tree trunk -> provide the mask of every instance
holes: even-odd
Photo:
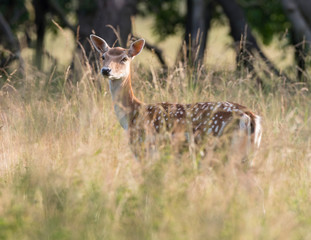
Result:
[[[253,51],[257,51],[262,59],[272,72],[278,76],[280,76],[280,74],[273,64],[265,55],[261,50],[254,36],[252,35],[251,30],[247,23],[244,13],[242,9],[235,0],[215,0],[220,4],[223,9],[229,20],[231,30],[231,34],[236,44],[237,54],[237,64],[239,69],[245,68],[250,72],[254,70],[253,61]],[[257,77],[256,79],[259,84],[263,84],[262,83],[261,79]],[[287,80],[291,80],[287,76],[283,75]]]
[[[253,71],[252,55],[251,53],[253,49],[259,49],[258,45],[247,24],[242,8],[233,0],[217,0],[223,9],[229,20],[231,32],[230,33],[233,38],[236,45],[237,55],[236,59],[239,70],[244,67],[250,71]]]
[[[311,10],[311,1],[309,0],[300,1],[292,0],[281,0],[282,4],[286,14],[292,24],[294,32],[295,32],[295,38],[300,41],[307,40],[305,41],[311,42],[311,19],[310,12],[307,12],[308,9]]]
[[[42,64],[43,46],[44,38],[46,26],[45,16],[48,10],[48,7],[45,1],[37,0],[33,0],[33,3],[35,11],[35,16],[36,32],[37,38],[36,45],[35,62],[36,66],[40,69],[42,68]]]
[[[298,65],[298,75],[299,79],[303,79],[303,74],[305,70],[305,59],[307,52],[310,48],[311,38],[311,0],[281,0],[282,5],[286,14],[292,25],[293,38],[292,40],[295,47],[295,55],[296,61]]]
[[[20,69],[23,74],[24,74],[24,62],[22,57],[21,56],[21,52],[19,43],[11,28],[1,12],[0,13],[0,26],[1,40],[4,44],[6,46],[10,47],[10,51],[12,51],[13,55],[10,54],[10,56],[6,57],[4,53],[0,53],[0,68],[6,67],[4,66],[8,64],[13,60],[16,59],[20,60],[19,61]]]
[[[136,14],[136,10],[137,0],[113,0],[115,1],[107,0],[83,0],[79,1],[78,18],[79,23],[80,27],[79,37],[81,42],[87,53],[89,53],[91,48],[89,43],[87,40],[92,32],[92,29],[98,35],[105,39],[107,43],[111,46],[115,43],[118,38],[114,32],[111,27],[107,27],[107,25],[110,25],[117,30],[120,38],[117,44],[118,45],[125,47],[127,43],[128,37],[131,33],[132,27],[131,21],[131,17]]]
[[[188,62],[191,66],[196,66],[202,63],[204,58],[204,54],[206,46],[207,36],[210,25],[211,16],[210,11],[211,13],[210,5],[209,1],[201,0],[187,0],[187,10],[188,8],[187,16],[185,34],[185,41],[187,49],[186,55]]]

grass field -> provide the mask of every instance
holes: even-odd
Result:
[[[254,166],[245,172],[226,164],[216,170],[211,168],[197,169],[186,155],[177,161],[172,155],[167,154],[151,164],[142,164],[136,161],[127,144],[126,134],[119,125],[113,112],[111,99],[106,80],[78,60],[74,72],[79,83],[72,85],[67,83],[66,58],[60,72],[40,72],[27,63],[25,79],[13,74],[0,92],[0,239],[145,239],[189,239],[311,239],[311,105],[311,97],[306,86],[301,84],[289,85],[273,75],[265,80],[269,87],[261,92],[249,76],[237,77],[233,70],[232,52],[227,55],[221,55],[222,49],[229,49],[228,40],[224,37],[224,45],[214,50],[210,41],[208,52],[218,52],[218,56],[208,55],[207,66],[196,89],[189,85],[189,74],[180,66],[172,67],[168,75],[166,88],[161,88],[157,80],[163,80],[157,69],[144,65],[146,55],[139,55],[134,62],[134,90],[137,97],[147,102],[176,101],[185,102],[230,100],[248,106],[263,117],[263,136],[261,148],[253,158]],[[293,76],[290,56],[283,60],[285,54],[275,45],[268,52],[283,69]],[[169,49],[174,38],[160,44],[165,49]],[[62,49],[67,51],[61,43],[55,46],[61,58]],[[90,80],[101,81],[102,91]],[[226,29],[213,30],[221,36]],[[167,59],[175,54],[166,50]],[[151,56],[151,61],[157,60]]]

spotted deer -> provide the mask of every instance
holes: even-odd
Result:
[[[105,40],[93,34],[89,36],[94,47],[101,55],[103,62],[103,66],[101,70],[102,75],[109,79],[109,86],[116,115],[122,128],[127,131],[129,138],[129,143],[134,154],[138,157],[147,157],[146,153],[156,152],[158,140],[162,136],[166,136],[170,141],[170,145],[174,146],[179,150],[186,146],[193,146],[203,157],[209,149],[206,144],[212,139],[219,139],[226,134],[232,143],[230,148],[237,152],[241,152],[243,156],[253,147],[259,147],[261,139],[261,128],[260,117],[241,105],[230,102],[202,102],[189,104],[169,103],[165,102],[152,104],[146,104],[135,97],[131,84],[131,62],[143,49],[145,41],[140,39],[132,43],[128,49],[117,47],[109,47]]]

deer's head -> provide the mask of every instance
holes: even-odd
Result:
[[[133,58],[140,53],[143,48],[145,43],[145,39],[140,39],[136,41],[131,44],[129,49],[125,49],[120,47],[109,47],[105,40],[91,33],[90,38],[92,43],[97,51],[101,54],[103,61],[103,66],[100,72],[105,76],[106,76],[111,80],[126,79],[130,73],[130,63]]]

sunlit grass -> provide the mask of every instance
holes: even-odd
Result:
[[[28,65],[25,79],[13,76],[15,90],[7,84],[1,89],[0,100],[0,239],[188,239],[309,239],[311,223],[310,191],[311,131],[310,103],[311,98],[305,87],[300,85],[284,85],[282,80],[274,76],[264,80],[273,82],[273,88],[260,91],[251,77],[239,77],[224,63],[223,69],[209,65],[208,70],[202,74],[196,88],[188,84],[189,76],[183,67],[172,68],[164,79],[156,69],[144,66],[137,61],[134,65],[135,73],[133,77],[134,91],[137,96],[147,102],[185,102],[230,100],[248,106],[263,117],[264,132],[261,148],[253,158],[254,166],[247,171],[241,171],[230,164],[223,164],[215,170],[203,163],[200,169],[195,168],[188,154],[177,159],[168,152],[155,162],[142,164],[134,158],[128,146],[125,132],[121,128],[113,112],[107,82],[81,62],[75,70],[77,84],[65,83],[66,73],[43,73]],[[101,81],[102,91],[91,80]],[[163,89],[158,80],[165,80],[167,84]],[[140,54],[135,61],[144,57]]]

